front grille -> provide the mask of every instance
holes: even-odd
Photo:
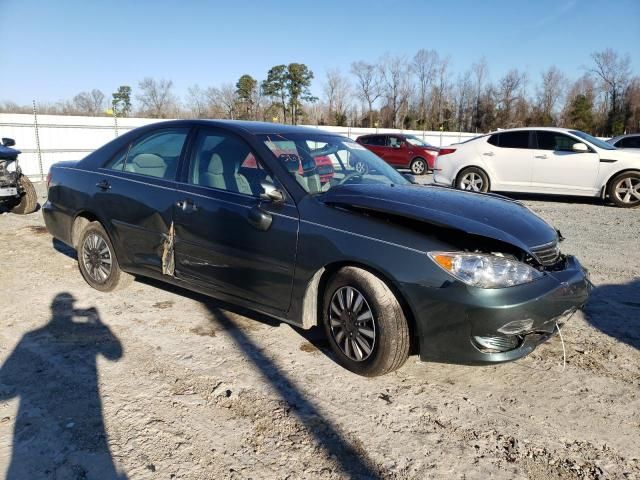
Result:
[[[558,260],[560,255],[560,251],[557,240],[553,242],[531,248],[531,251],[536,258],[542,265],[547,266],[553,266]]]

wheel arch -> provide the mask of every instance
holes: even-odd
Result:
[[[482,171],[486,176],[488,180],[488,191],[492,190],[491,189],[492,183],[492,178],[487,168],[478,164],[469,164],[463,166],[459,168],[454,177],[454,187],[458,188],[457,187],[459,177],[462,172],[467,169],[472,168],[476,168]]]
[[[398,285],[393,281],[391,277],[379,269],[363,263],[355,261],[337,261],[324,266],[316,271],[307,285],[303,301],[302,312],[303,328],[307,329],[316,326],[321,325],[322,307],[322,301],[326,287],[331,278],[341,269],[347,267],[353,267],[361,269],[370,273],[380,279],[391,291],[399,302],[409,326],[410,342],[410,354],[416,353],[418,345],[419,332],[417,330],[417,325],[412,307],[402,293]]]
[[[612,181],[619,175],[631,172],[635,172],[640,174],[640,168],[629,167],[615,172],[610,175],[607,179],[602,188],[601,195],[603,199],[607,197],[609,188]]]

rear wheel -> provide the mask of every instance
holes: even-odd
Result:
[[[86,226],[81,235],[77,252],[79,269],[86,282],[92,287],[100,291],[108,292],[118,288],[122,288],[131,283],[133,277],[120,269],[111,241],[100,223],[92,222]]]
[[[609,183],[608,190],[608,196],[617,206],[625,208],[640,207],[640,172],[627,172],[617,176]]]
[[[385,374],[400,368],[408,357],[410,344],[408,324],[401,306],[393,293],[384,282],[370,272],[354,267],[345,267],[336,273],[325,288],[323,306],[323,321],[327,337],[338,363],[355,373],[365,376],[376,376]]]
[[[35,212],[37,208],[37,194],[34,186],[30,180],[25,176],[21,175],[18,180],[18,184],[22,193],[19,202],[11,208],[11,212],[17,214],[29,214]]]
[[[475,167],[468,167],[460,172],[457,178],[456,185],[457,189],[473,191],[485,192],[489,191],[489,179],[485,172],[479,168]]]
[[[420,175],[424,174],[427,170],[427,164],[425,160],[421,158],[416,158],[412,160],[410,167],[412,174],[416,175]]]

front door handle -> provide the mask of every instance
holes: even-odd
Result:
[[[486,152],[482,154],[485,156],[493,156],[495,155],[494,152]]]
[[[96,184],[96,187],[101,190],[104,191],[106,191],[110,189],[111,187],[110,183],[106,180],[102,180]]]
[[[197,207],[193,200],[189,199],[187,199],[180,201],[176,202],[176,206],[182,210],[185,211],[196,211]]]
[[[535,158],[544,159],[548,158],[546,154],[542,154],[538,155],[535,155]]]

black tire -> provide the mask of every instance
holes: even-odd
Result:
[[[11,208],[11,213],[26,215],[35,212],[38,206],[36,190],[31,181],[25,175],[21,175],[18,180],[19,187],[22,191],[19,202]]]
[[[83,277],[88,284],[95,289],[104,292],[108,292],[126,287],[133,281],[133,277],[120,269],[113,246],[105,230],[99,222],[90,222],[82,232],[77,247],[78,267]],[[110,267],[106,273],[107,257],[107,250]]]
[[[477,191],[484,192],[488,192],[490,188],[490,182],[486,173],[481,169],[477,167],[467,167],[458,174],[456,181],[456,188],[463,190]]]
[[[410,165],[410,169],[413,175],[422,175],[428,172],[428,163],[422,158],[418,157],[413,159]]]
[[[616,206],[624,208],[632,208],[640,206],[640,198],[637,198],[635,192],[640,192],[640,172],[633,171],[627,172],[618,175],[609,182],[607,189],[607,193],[609,198]]]
[[[359,375],[370,377],[383,375],[401,367],[408,357],[410,346],[409,327],[402,308],[394,294],[383,281],[368,271],[354,267],[345,267],[340,270],[330,279],[324,292],[323,301],[323,321],[325,332],[338,363],[347,369]],[[338,296],[349,289],[354,293],[350,300],[351,305],[343,310],[343,316],[338,316],[331,307],[334,300],[336,307],[340,307]],[[371,321],[356,322],[363,314],[368,307],[371,314]],[[359,360],[349,357],[343,350],[348,347],[355,358],[357,349],[363,357]],[[359,309],[354,308],[358,302],[356,294],[363,296]],[[364,342],[369,347],[370,353],[359,346]],[[365,323],[368,328],[367,337],[360,333],[365,331]],[[348,297],[344,296],[345,306]],[[339,319],[344,317],[344,323]],[[349,347],[344,346],[349,342]]]

